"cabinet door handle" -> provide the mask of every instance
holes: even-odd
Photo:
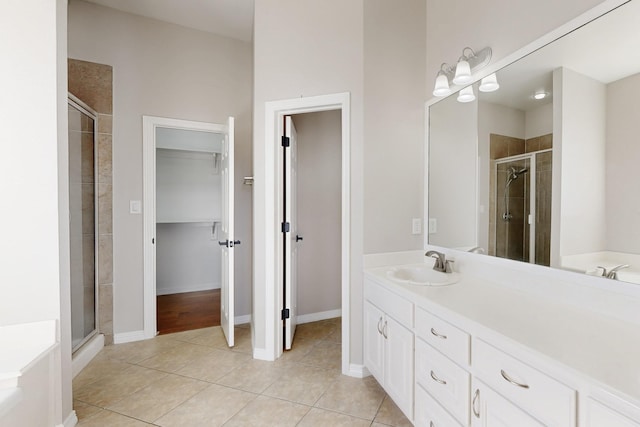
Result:
[[[475,391],[472,403],[472,410],[474,414],[475,417],[479,419],[480,417],[480,412],[479,407],[477,410],[476,407],[476,402],[480,403],[479,402],[480,389],[476,389],[476,391]]]
[[[380,335],[381,334],[382,334],[381,324],[383,319],[382,318],[381,316],[379,319],[379,321],[377,325],[377,329]]]
[[[387,321],[385,319],[384,325],[382,329],[382,333],[385,339],[389,338],[388,337],[387,333],[388,327]]]
[[[522,388],[528,389],[529,387],[529,385],[521,383],[518,382],[514,380],[503,370],[501,370],[501,374],[504,379],[510,383]]]
[[[433,329],[435,328],[431,328],[431,334],[441,339],[447,339],[447,336],[445,335],[440,334]]]
[[[431,378],[438,383],[444,385],[448,384],[447,383],[446,381],[441,379],[437,377],[433,370],[431,370],[430,373]]]

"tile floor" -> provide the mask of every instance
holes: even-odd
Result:
[[[228,349],[220,326],[160,336],[151,340],[105,347],[99,354],[73,381],[74,407],[80,420],[79,427],[194,426],[408,426],[412,425],[373,378],[358,379],[340,375],[341,353],[340,318],[298,325],[293,348],[273,363],[251,359],[250,330],[246,324],[236,328],[236,347]]]

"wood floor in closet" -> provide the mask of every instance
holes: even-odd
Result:
[[[220,289],[212,290],[165,295],[157,296],[157,327],[159,334],[164,334],[220,325]]]

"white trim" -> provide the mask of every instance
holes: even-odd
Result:
[[[336,309],[332,310],[301,315],[298,315],[296,320],[297,324],[301,324],[319,321],[329,319],[340,317],[342,314],[342,309]]]
[[[359,378],[364,378],[370,376],[371,374],[368,370],[364,365],[356,364],[350,364],[349,369],[348,375],[352,377]]]
[[[222,288],[220,282],[210,283],[195,284],[186,286],[178,284],[176,284],[166,287],[156,287],[156,295],[166,295],[182,293],[203,291],[206,290],[213,290]]]
[[[245,315],[235,316],[234,321],[235,326],[240,325],[250,323],[252,318],[251,314],[247,314],[249,315]]]
[[[281,242],[276,236],[280,212],[276,179],[279,173],[278,138],[281,133],[282,119],[284,115],[334,110],[341,110],[342,136],[342,232],[341,245],[342,261],[341,272],[342,296],[342,373],[349,375],[350,345],[350,280],[351,258],[351,143],[350,92],[265,102],[265,129],[264,144],[265,162],[262,176],[256,176],[256,181],[261,180],[264,186],[264,212],[260,212],[263,221],[256,224],[256,228],[264,233],[264,248],[254,248],[254,265],[257,258],[264,262],[265,274],[254,278],[254,287],[259,286],[265,290],[264,313],[265,349],[254,349],[254,357],[258,358],[255,354],[260,354],[264,360],[275,360],[282,354],[283,340],[279,315],[282,303],[282,288],[277,286],[281,263],[278,260]],[[254,322],[264,320],[254,318]]]
[[[143,116],[143,252],[144,256],[143,293],[144,306],[143,311],[143,338],[128,339],[129,334],[137,334],[141,331],[119,334],[125,337],[120,341],[114,336],[114,343],[127,342],[153,338],[157,335],[156,314],[156,255],[155,246],[152,242],[155,238],[156,216],[155,198],[156,194],[155,182],[156,150],[155,131],[156,127],[162,127],[179,129],[205,131],[219,133],[224,133],[228,131],[227,125],[150,116]]]
[[[80,348],[73,356],[72,361],[72,378],[75,378],[104,347],[104,334],[97,334]]]
[[[64,421],[63,424],[60,424],[56,427],[73,427],[77,425],[78,421],[77,415],[75,411],[76,410],[72,410],[68,416]]]
[[[149,339],[146,334],[147,331],[141,330],[139,331],[135,331],[122,333],[118,333],[114,334],[114,344],[119,344],[131,342],[141,341],[147,339]]]
[[[262,348],[255,348],[254,346],[253,351],[253,358],[255,359],[267,361],[274,361],[275,359],[273,353],[270,349]]]

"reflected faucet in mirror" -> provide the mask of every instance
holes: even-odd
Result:
[[[602,276],[610,279],[617,280],[618,280],[618,271],[625,268],[629,268],[631,266],[628,264],[621,264],[614,267],[611,270],[607,271],[606,267],[598,266],[598,269],[602,269]]]
[[[425,253],[425,256],[434,258],[435,260],[433,268],[436,271],[447,273],[452,273],[452,271],[450,263],[454,261],[446,260],[445,254],[434,250],[430,250]]]
[[[480,247],[479,245],[468,250],[467,252],[471,253],[484,254],[485,252],[484,248]]]

